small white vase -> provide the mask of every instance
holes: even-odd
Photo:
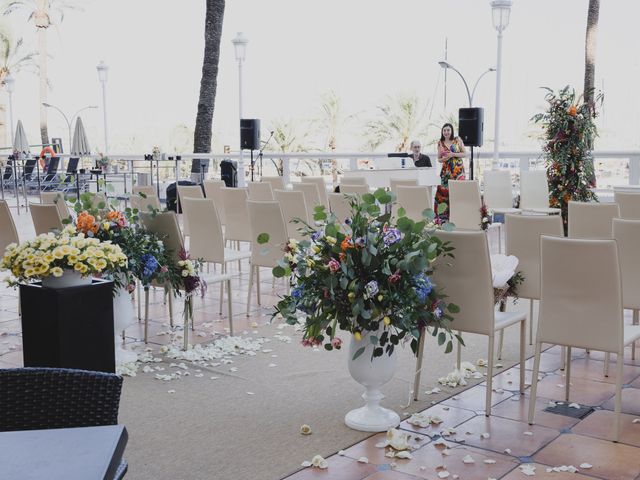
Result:
[[[42,286],[48,288],[64,288],[82,286],[90,285],[92,283],[92,279],[90,276],[84,277],[77,271],[64,269],[62,276],[58,277],[52,275],[42,278]]]
[[[137,359],[137,353],[130,350],[125,349],[122,343],[122,331],[135,322],[135,316],[134,309],[130,295],[125,287],[120,287],[115,293],[113,300],[114,331],[115,339],[114,343],[115,347],[115,353],[116,365],[121,365],[126,363],[135,362]],[[124,275],[119,273],[121,282],[125,282]]]
[[[366,403],[363,407],[351,411],[345,415],[345,422],[348,427],[356,430],[370,432],[383,432],[400,424],[400,416],[395,412],[379,405],[384,396],[379,389],[391,380],[395,372],[397,358],[394,352],[390,357],[386,352],[380,357],[372,358],[373,349],[378,345],[371,345],[370,336],[374,335],[379,338],[383,331],[382,327],[378,332],[363,332],[361,340],[357,341],[352,337],[349,349],[348,366],[350,374],[354,380],[365,387],[365,391],[362,396]],[[364,345],[366,350],[357,358],[353,361],[353,355]]]

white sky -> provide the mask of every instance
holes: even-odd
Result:
[[[488,0],[267,0],[227,0],[224,23],[214,125],[214,151],[221,151],[224,144],[238,145],[238,103],[237,70],[231,39],[241,30],[249,39],[245,69],[245,118],[262,118],[264,138],[272,119],[308,119],[317,115],[321,94],[333,90],[341,97],[345,110],[367,119],[386,95],[414,91],[425,101],[435,96],[434,121],[443,114],[443,74],[436,61],[443,59],[445,37],[449,37],[449,61],[473,84],[478,75],[496,62],[496,38]],[[180,124],[194,128],[203,53],[204,0],[82,0],[83,12],[68,12],[63,23],[49,34],[49,76],[53,87],[48,100],[70,114],[89,104],[103,105],[95,67],[101,59],[110,66],[107,96],[111,151],[145,153],[155,144],[167,148],[171,132]],[[543,85],[556,89],[570,83],[582,91],[587,0],[514,0],[510,23],[503,40],[502,149],[531,147],[529,118],[543,108]],[[628,149],[640,147],[639,54],[640,36],[636,35],[640,10],[639,0],[602,1],[597,56],[596,85],[605,89],[605,106],[598,148]],[[39,140],[37,77],[22,72],[15,77],[14,119],[22,118],[31,143]],[[485,140],[493,137],[495,76],[491,73],[481,81],[473,103],[485,108]],[[91,110],[82,114],[91,145],[103,149],[102,110]],[[454,112],[467,101],[461,79],[449,71],[448,84],[448,112]],[[21,15],[9,17],[15,34],[35,46],[35,28]],[[56,111],[49,111],[50,135],[67,138],[67,126]],[[364,143],[356,128],[338,150],[353,151]],[[184,145],[191,149],[193,139],[187,138]]]

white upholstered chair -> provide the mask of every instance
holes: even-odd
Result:
[[[286,223],[288,236],[297,240],[302,240],[304,237],[299,229],[305,227],[301,224],[293,221],[295,219],[301,219],[313,226],[313,215],[308,212],[303,192],[290,190],[275,190],[274,195],[276,200],[279,204],[282,211],[283,217]]]
[[[612,238],[612,220],[620,216],[618,204],[612,203],[582,202],[570,201],[568,207],[568,237],[573,238],[600,239],[608,239]]]
[[[485,205],[495,213],[503,214],[514,213],[519,213],[520,209],[513,207],[513,200],[511,174],[509,171],[489,170],[484,172],[484,199]]]
[[[522,171],[520,178],[520,210],[525,211],[543,214],[560,214],[561,210],[558,208],[551,208],[549,202],[549,191],[546,171],[542,170],[534,170],[530,171]]]
[[[640,220],[640,190],[638,193],[630,192],[625,192],[614,189],[614,202],[618,204],[620,209],[620,217],[624,219],[636,220]]]
[[[396,187],[397,203],[397,207],[402,207],[405,211],[407,217],[417,222],[425,219],[421,213],[426,209],[432,209],[433,207],[430,188],[426,186],[406,186],[400,185]]]
[[[248,185],[249,199],[256,201],[270,201],[274,200],[272,188],[270,183],[266,182],[249,182]]]
[[[54,204],[38,204],[29,202],[29,207],[36,235],[47,233],[54,229],[60,231],[64,228],[56,205]]]

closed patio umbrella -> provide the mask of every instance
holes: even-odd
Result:
[[[14,154],[21,157],[30,153],[29,143],[21,120],[18,121],[13,142],[13,146]],[[17,211],[18,215],[20,213],[20,209],[18,189],[17,172],[17,157],[14,161],[14,182],[16,195]],[[24,193],[25,204],[27,203],[26,186],[26,180],[23,174],[23,195]],[[24,171],[24,159],[23,161],[23,173]]]
[[[79,156],[88,155],[92,152],[88,141],[83,123],[79,116],[76,121],[72,143],[71,150],[71,155],[81,155]]]

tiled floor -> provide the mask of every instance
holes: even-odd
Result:
[[[528,477],[519,466],[530,465],[535,467],[535,479],[562,480],[596,478],[608,480],[640,480],[640,370],[626,357],[624,370],[623,411],[621,436],[619,444],[609,441],[615,416],[611,410],[616,376],[603,377],[603,362],[583,352],[573,361],[571,401],[594,407],[593,412],[582,420],[543,411],[551,401],[562,401],[564,393],[564,374],[559,368],[559,348],[553,348],[542,354],[541,379],[536,407],[535,425],[528,425],[527,418],[529,400],[528,389],[523,397],[517,392],[519,373],[516,367],[495,376],[494,389],[505,393],[493,393],[492,417],[484,416],[485,386],[481,384],[426,410],[428,414],[440,417],[443,421],[440,425],[418,428],[404,421],[399,428],[412,437],[412,459],[407,460],[385,457],[388,448],[375,447],[386,435],[377,434],[328,458],[329,469],[305,468],[290,476],[288,480],[314,479],[385,480],[437,479],[484,480],[491,479],[522,480]],[[577,473],[546,471],[551,468],[572,465],[579,469]],[[454,429],[455,433],[444,437],[439,434],[446,429]],[[527,370],[527,387],[531,380],[531,371]],[[367,456],[368,464],[357,461]],[[580,468],[581,464],[591,464],[590,468]],[[489,438],[480,435],[489,432]]]
[[[625,357],[622,426],[620,443],[609,442],[614,416],[612,410],[616,368],[612,361],[610,378],[603,377],[603,355],[598,352],[575,351],[572,366],[571,401],[594,407],[595,411],[582,420],[543,411],[551,400],[562,401],[564,393],[564,377],[560,367],[560,348],[553,348],[543,353],[541,363],[541,379],[536,407],[536,424],[530,427],[526,421],[532,360],[526,362],[527,393],[521,397],[517,391],[519,372],[515,367],[494,377],[493,416],[484,417],[485,386],[481,384],[429,408],[426,412],[441,417],[444,422],[436,427],[419,428],[404,422],[398,427],[411,435],[414,448],[410,460],[388,458],[384,449],[375,446],[384,435],[375,435],[356,445],[335,445],[335,451],[343,449],[345,454],[328,457],[329,469],[305,468],[290,476],[289,480],[313,479],[360,480],[461,479],[496,479],[521,480],[528,477],[519,466],[526,464],[535,466],[535,479],[580,479],[588,478],[640,480],[640,360],[632,361],[629,354]],[[17,293],[0,286],[0,368],[10,368],[22,365],[20,323],[17,311]],[[270,273],[265,269],[261,276],[263,307],[253,304],[249,317],[245,315],[247,268],[245,264],[241,275],[234,275],[233,287],[234,327],[239,332],[269,322],[270,307],[278,298],[272,294]],[[213,323],[213,330],[223,334],[229,325],[225,305],[222,317],[218,313],[217,291],[203,299],[196,299],[195,310],[196,333],[191,335],[191,343],[210,341],[210,336],[198,336],[198,331],[204,328],[203,322]],[[166,345],[169,316],[160,291],[151,291],[149,342]],[[137,323],[126,329],[126,342],[130,345],[142,345],[143,324]],[[546,472],[549,467],[578,466],[579,473]],[[176,325],[181,324],[181,307],[174,305]],[[456,431],[443,440],[439,433],[446,428]],[[368,458],[368,464],[357,461],[364,456]],[[583,463],[591,464],[592,468],[580,468]],[[471,456],[475,463],[463,462]],[[490,433],[488,438],[481,437],[481,433]]]

